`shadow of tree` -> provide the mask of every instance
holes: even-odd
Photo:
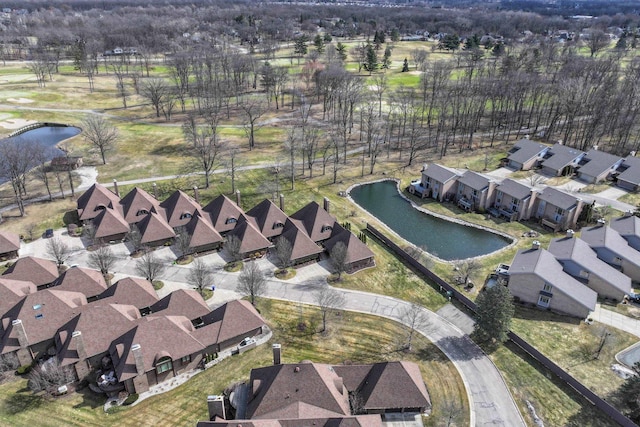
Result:
[[[72,406],[76,409],[84,408],[88,408],[95,409],[103,406],[107,396],[95,394],[88,386],[84,388],[75,392],[82,396],[82,402]]]
[[[10,415],[14,415],[40,407],[41,405],[45,403],[45,396],[41,394],[35,394],[27,388],[24,388],[9,396],[4,401],[2,409],[2,412]]]
[[[480,348],[472,342],[470,338],[466,336],[461,337],[446,337],[441,339],[436,342],[436,345],[449,355],[452,361],[459,361],[472,360],[481,358],[485,355]]]

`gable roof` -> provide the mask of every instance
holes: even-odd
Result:
[[[556,143],[551,148],[549,151],[550,157],[546,159],[542,162],[542,166],[550,168],[557,171],[561,171],[566,166],[579,161],[579,158],[585,154],[583,151],[560,144]]]
[[[178,289],[165,296],[151,306],[151,311],[153,315],[172,316],[184,316],[191,320],[197,319],[212,312],[198,291],[190,289]]]
[[[322,253],[323,249],[317,244],[294,222],[288,219],[287,218],[284,228],[284,230],[279,238],[284,238],[290,242],[292,248],[290,260],[293,261],[314,255]]]
[[[139,344],[143,360],[145,372],[154,370],[157,362],[166,357],[175,360],[204,350],[209,343],[203,344],[196,339],[190,334],[195,330],[188,318],[182,316],[148,316],[137,320],[135,326],[111,342],[109,349],[114,365],[116,376],[120,382],[138,376],[132,348],[135,344]]]
[[[58,269],[56,265],[53,261],[35,257],[28,256],[16,260],[14,264],[5,271],[2,276],[5,278],[16,280],[31,281],[37,286],[39,286],[51,283],[58,277]]]
[[[0,317],[13,307],[17,302],[25,296],[37,292],[37,287],[33,282],[20,280],[13,280],[0,276]],[[0,329],[1,331],[1,324]]]
[[[347,365],[341,365],[333,367],[337,374],[344,378],[344,383],[349,391],[356,391],[363,400],[363,409],[370,411],[377,411],[389,408],[422,408],[431,406],[430,398],[419,368],[415,363],[404,361],[391,361],[359,366]]]
[[[333,227],[333,232],[331,238],[324,242],[324,248],[330,253],[333,248],[339,241],[346,245],[347,250],[346,263],[350,264],[355,262],[374,257],[374,254],[368,246],[359,239],[351,232],[340,225],[336,222]]]
[[[74,363],[81,359],[78,352],[77,339],[73,337],[73,333],[77,331],[81,333],[81,338],[87,357],[92,357],[108,351],[112,341],[133,327],[135,320],[140,318],[140,314],[137,308],[131,305],[111,304],[97,301],[84,306],[81,311],[68,322],[60,327],[56,337],[57,357],[62,366]]]
[[[166,211],[166,217],[167,221],[171,227],[177,227],[186,225],[197,210],[201,209],[200,205],[191,197],[182,191],[181,190],[177,190],[167,198],[167,199],[160,203],[160,207]]]
[[[109,209],[104,209],[94,218],[95,236],[93,236],[97,239],[129,233],[130,229],[129,223],[125,220],[119,210],[108,208]]]
[[[518,200],[525,200],[531,196],[531,188],[523,184],[518,182],[511,179],[505,179],[498,185],[497,190],[514,198]]]
[[[483,190],[489,186],[491,181],[492,180],[480,174],[470,170],[466,170],[458,179],[458,182],[473,189],[478,190]]]
[[[240,240],[240,253],[244,254],[265,249],[273,245],[267,238],[262,235],[256,226],[252,223],[252,219],[242,215],[238,221],[235,227],[229,234],[238,237]]]
[[[611,168],[622,159],[619,157],[599,150],[591,149],[587,153],[582,162],[586,162],[579,167],[578,173],[591,176],[598,176]]]
[[[249,385],[249,399],[246,411],[247,418],[269,419],[280,418],[299,418],[336,417],[350,415],[350,411],[348,394],[341,379],[330,365],[307,363],[285,364],[269,366],[252,370]]]
[[[520,163],[525,163],[535,157],[541,157],[543,152],[549,148],[549,147],[543,144],[532,141],[528,139],[522,139],[517,141],[514,145],[509,151],[508,159],[515,162]]]
[[[221,343],[229,340],[233,338],[243,336],[248,332],[264,326],[267,323],[251,304],[245,300],[234,300],[226,303],[207,314],[203,319],[205,326],[196,330],[195,336],[198,337],[202,334],[209,334],[215,330],[214,338],[216,343]],[[207,329],[207,327],[215,325],[215,327]]]
[[[613,218],[610,222],[610,227],[618,232],[623,237],[630,236],[628,237],[635,236],[640,237],[640,218],[634,215],[629,215]]]
[[[120,198],[101,184],[95,183],[78,198],[77,204],[77,208],[79,219],[83,221],[95,218],[100,212],[100,210],[107,208],[113,208],[119,204]]]
[[[203,210],[210,215],[211,222],[216,230],[220,233],[224,233],[233,229],[240,217],[244,212],[232,201],[225,195],[221,194],[204,207]],[[236,221],[229,221],[232,219]]]
[[[592,249],[606,248],[618,256],[627,260],[631,263],[640,266],[640,252],[631,247],[628,243],[619,233],[609,226],[604,226],[601,225],[582,229],[581,237]]]
[[[146,243],[158,242],[163,240],[167,240],[175,237],[175,233],[170,224],[166,221],[164,217],[152,209],[152,211],[143,218],[137,225],[138,228],[141,234],[141,243],[145,244]]]
[[[18,251],[20,248],[20,238],[17,234],[4,230],[0,230],[0,254],[10,253],[11,252]]]
[[[287,219],[287,215],[269,199],[265,199],[255,206],[246,213],[246,215],[254,218],[259,230],[265,237],[270,238],[280,235],[283,231],[283,226]]]
[[[158,301],[158,296],[151,283],[145,279],[139,278],[128,277],[120,280],[106,289],[99,297],[100,300],[106,303],[122,304],[127,305],[132,305],[140,309],[151,306]]]
[[[316,202],[312,201],[290,216],[290,218],[301,222],[302,228],[313,241],[317,242],[328,239],[331,235],[332,227],[335,222],[335,218],[331,215]]]
[[[564,272],[562,266],[551,253],[543,248],[535,249],[519,250],[513,260],[509,270],[510,282],[517,279],[518,274],[534,274],[554,287],[554,292],[557,290],[574,300],[579,304],[594,311],[597,300],[597,293],[581,283],[571,276]]]
[[[551,205],[556,206],[564,210],[570,210],[574,209],[577,205],[577,200],[575,196],[569,194],[564,192],[548,186],[546,187],[539,193],[537,198],[546,202]]]
[[[198,210],[185,227],[186,230],[190,236],[189,248],[195,248],[211,244],[222,242],[223,238],[213,226],[211,223],[208,215],[204,215]]]
[[[122,207],[124,219],[125,219],[127,223],[132,224],[138,222],[153,208],[158,208],[161,203],[144,190],[138,187],[136,187],[120,200],[120,204]]]
[[[640,186],[640,158],[629,156],[624,161],[622,165],[627,168],[617,176],[618,180],[629,182]]]
[[[57,329],[79,312],[80,307],[87,304],[86,297],[78,292],[63,291],[52,289],[45,289],[25,296],[2,317],[2,325],[5,332],[1,339],[0,350],[1,354],[14,351],[20,348],[17,331],[11,321],[21,319],[30,346],[51,339],[54,335]]]
[[[79,292],[89,298],[99,295],[107,289],[107,285],[103,276],[99,271],[81,267],[71,267],[62,273],[53,283],[57,290],[61,290]]]
[[[422,174],[438,182],[445,183],[455,178],[459,177],[458,173],[452,169],[435,163],[427,164]]]
[[[223,420],[218,418],[214,421],[199,421],[196,427],[300,427],[301,424],[317,427],[383,427],[382,419],[379,414],[368,414],[366,415],[359,415],[339,417],[323,417],[299,419],[280,419],[276,420],[272,419],[232,420]]]
[[[611,266],[597,257],[597,255],[585,241],[578,238],[565,237],[563,238],[553,239],[550,243],[548,251],[560,261],[572,261],[583,269],[593,273],[621,291],[627,293],[631,291],[631,278]]]

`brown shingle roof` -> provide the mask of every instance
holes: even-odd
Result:
[[[153,210],[137,224],[137,226],[142,236],[141,243],[145,244],[149,244],[168,240],[176,236],[172,227],[167,222],[163,216],[154,210]]]
[[[84,192],[78,199],[77,204],[77,208],[79,219],[84,221],[95,218],[99,214],[101,210],[109,207],[113,208],[119,204],[120,198],[101,184],[96,183]]]
[[[282,235],[278,238],[283,238],[288,240],[292,247],[291,257],[291,261],[293,261],[317,254],[322,253],[323,249],[314,242],[296,223],[287,219]]]
[[[191,237],[189,247],[191,248],[195,248],[216,243],[222,242],[223,238],[215,229],[211,223],[208,215],[203,215],[199,210],[185,227]]]
[[[128,277],[120,280],[108,288],[101,294],[99,299],[106,303],[133,305],[140,309],[151,306],[158,301],[158,296],[151,283],[145,279]]]
[[[217,308],[204,317],[203,320],[207,327],[196,329],[196,336],[199,336],[201,332],[210,333],[203,330],[209,326],[215,325],[216,332],[215,339],[215,343],[221,343],[236,337],[244,337],[248,331],[252,331],[263,326],[266,322],[249,302],[245,300],[233,300]]]
[[[221,194],[202,209],[210,215],[211,222],[216,230],[220,233],[224,233],[230,231],[235,227],[238,220],[244,212],[232,201],[226,196]]]
[[[324,247],[329,252],[339,241],[346,245],[347,251],[346,263],[348,264],[374,257],[374,253],[368,248],[366,244],[361,241],[351,232],[345,229],[336,222],[333,227],[333,232],[331,238],[324,242]]]
[[[2,322],[5,332],[1,340],[0,354],[14,351],[19,348],[17,333],[12,324],[13,320],[21,319],[30,346],[51,339],[58,328],[68,321],[80,311],[80,307],[87,304],[86,297],[78,292],[59,291],[54,289],[46,289],[27,295],[3,316]]]
[[[239,238],[241,242],[240,249],[240,253],[244,254],[261,250],[269,247],[273,244],[268,239],[261,234],[256,225],[252,223],[252,218],[248,218],[242,215],[238,221],[235,228],[229,232],[229,235],[233,235]]]
[[[257,224],[259,230],[265,237],[270,238],[280,235],[282,233],[284,224],[287,220],[286,214],[281,210],[269,199],[265,199],[251,209],[245,214],[254,218]]]
[[[3,273],[3,277],[15,280],[31,281],[37,286],[39,286],[51,283],[58,277],[58,270],[56,264],[49,260],[29,256],[16,260],[16,262]]]
[[[67,291],[80,292],[89,298],[99,295],[107,289],[107,285],[103,276],[99,271],[81,267],[72,267],[61,274],[53,283],[57,290],[63,290]]]
[[[216,419],[216,421],[199,421],[196,427],[300,427],[301,425],[319,427],[382,427],[382,420],[379,414],[372,414],[370,415],[362,415],[339,417],[305,418],[304,420],[298,419],[278,419],[280,420],[268,419],[240,420],[226,420]]]
[[[194,290],[178,289],[164,297],[151,307],[151,311],[154,315],[169,316],[184,316],[191,320],[202,317],[210,313],[210,309],[200,294]]]
[[[95,238],[109,240],[109,238],[128,233],[130,229],[129,225],[123,217],[119,209],[104,209],[93,220],[95,228]]]
[[[315,201],[314,200],[290,216],[291,219],[299,220],[302,224],[303,228],[311,239],[315,242],[318,242],[327,239],[331,236],[332,229],[335,219]]]
[[[10,253],[16,251],[20,249],[20,238],[17,234],[4,230],[0,230],[0,254]]]
[[[76,331],[80,331],[87,357],[92,357],[107,352],[112,341],[135,326],[134,321],[140,318],[139,310],[132,305],[110,304],[99,301],[95,301],[82,308],[81,312],[59,329],[56,339],[57,355],[62,366],[74,363],[79,360],[77,341],[71,336]]]
[[[178,190],[173,193],[167,199],[160,203],[160,207],[166,210],[166,219],[170,226],[175,228],[177,227],[186,225],[197,210],[201,209],[200,205],[192,198],[181,190]]]
[[[135,187],[125,196],[121,199],[120,203],[122,207],[125,221],[130,224],[139,222],[146,214],[150,212],[153,207],[157,208],[161,203],[148,193],[139,187]]]
[[[37,287],[33,282],[20,280],[14,280],[2,277],[0,277],[0,316],[4,315],[9,310],[21,299],[25,296],[37,292]]]

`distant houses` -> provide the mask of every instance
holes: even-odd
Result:
[[[342,228],[330,212],[330,203],[326,198],[322,207],[314,200],[289,216],[284,213],[284,197],[280,196],[280,207],[267,198],[246,212],[239,206],[239,194],[235,202],[222,194],[202,208],[196,188],[194,198],[179,190],[174,192],[165,201],[160,201],[140,188],[135,188],[122,198],[99,184],[94,184],[78,200],[78,215],[81,221],[93,223],[95,241],[123,241],[135,226],[140,235],[140,244],[151,248],[173,243],[176,236],[187,233],[188,250],[193,253],[204,253],[221,249],[228,238],[234,236],[240,240],[240,254],[244,259],[264,256],[280,237],[287,239],[292,246],[291,264],[298,265],[318,260],[323,252],[331,250],[324,243],[335,236],[334,229],[339,229],[344,235],[340,238],[352,256],[348,257],[347,270],[351,272],[373,265],[373,253],[349,231]]]

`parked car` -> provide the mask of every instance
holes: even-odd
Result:
[[[630,292],[628,296],[629,296],[629,301],[640,304],[640,294],[632,292]]]
[[[46,229],[45,234],[44,232],[44,237],[47,238],[52,238],[54,235],[54,230],[52,229]]]

